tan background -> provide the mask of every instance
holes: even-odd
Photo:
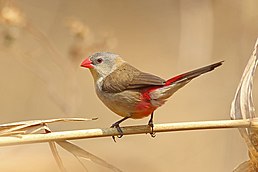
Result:
[[[92,78],[89,71],[79,67],[81,60],[94,51],[111,51],[122,55],[126,61],[139,68],[165,78],[220,60],[225,60],[223,66],[213,72],[194,80],[180,91],[155,113],[155,123],[162,123],[186,121],[229,119],[230,104],[232,100],[243,70],[252,51],[258,32],[258,2],[254,0],[241,1],[237,0],[199,0],[195,1],[187,0],[180,1],[164,0],[159,1],[153,0],[130,1],[108,0],[79,0],[75,1],[67,0],[20,0],[12,1],[12,5],[21,10],[29,23],[35,28],[43,32],[51,43],[45,42],[43,37],[36,38],[34,33],[30,33],[27,29],[16,27],[9,29],[5,26],[1,25],[2,42],[0,56],[0,105],[0,117],[1,123],[34,119],[43,119],[63,117],[99,117],[99,121],[83,123],[50,125],[53,130],[62,130],[107,127],[120,118],[105,107],[95,95]],[[82,140],[74,142],[90,152],[102,158],[125,171],[173,171],[186,172],[191,171],[208,172],[228,172],[242,162],[247,159],[246,147],[236,129],[225,130],[195,131],[158,134],[154,139],[148,135],[126,136],[114,143],[110,138],[106,138]],[[29,172],[58,171],[57,167],[47,144],[34,144],[32,145],[16,146],[0,148],[0,171],[24,171]],[[76,38],[65,25],[66,19],[72,17],[83,22],[91,31],[85,33],[83,40]],[[80,165],[72,155],[60,149],[63,158],[68,171],[82,171]],[[108,170],[86,161],[89,171],[108,171]],[[125,121],[124,125],[146,124],[149,119]],[[9,32],[13,37],[7,45],[3,44],[6,40],[5,31]],[[59,56],[48,49],[50,43],[55,48]],[[257,87],[255,83],[254,100],[257,104]],[[1,1],[1,8],[6,5],[6,1]],[[70,50],[75,50],[74,54],[69,54]]]

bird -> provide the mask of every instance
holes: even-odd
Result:
[[[93,77],[95,87],[95,91],[99,99],[113,112],[122,117],[123,118],[111,125],[112,128],[116,128],[119,133],[118,137],[120,138],[124,135],[119,124],[130,118],[135,119],[139,119],[150,116],[148,124],[151,128],[150,136],[155,137],[153,130],[154,125],[153,121],[154,111],[161,106],[178,90],[195,78],[205,73],[209,72],[222,65],[224,61],[220,61],[188,72],[183,73],[166,80],[158,76],[149,73],[143,72],[126,62],[120,55],[109,52],[96,52],[82,61],[81,66],[89,69]],[[113,138],[115,142],[114,135]]]

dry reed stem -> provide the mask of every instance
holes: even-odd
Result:
[[[67,131],[55,132],[44,134],[31,134],[19,135],[19,137],[13,136],[6,136],[0,137],[0,146],[5,146],[25,144],[45,142],[65,140],[85,139],[90,138],[106,137],[119,135],[116,129],[112,128],[106,128],[102,129],[93,129],[79,130]],[[225,120],[211,121],[189,122],[170,123],[162,124],[155,124],[154,128],[154,132],[158,133],[161,132],[167,132],[180,131],[191,130],[214,129],[238,128],[258,127],[258,122],[254,119],[252,120]],[[140,125],[138,126],[133,126],[121,127],[124,135],[128,135],[139,134],[149,133],[152,131],[148,125]]]

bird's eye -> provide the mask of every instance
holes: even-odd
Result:
[[[97,61],[98,63],[102,63],[103,60],[104,59],[101,58],[97,59]]]

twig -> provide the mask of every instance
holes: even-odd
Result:
[[[21,135],[21,137],[10,136],[6,136],[0,137],[0,146],[4,146],[36,143],[53,141],[68,140],[80,139],[93,138],[102,137],[115,136],[119,135],[116,129],[112,128],[105,128],[103,129],[97,129],[77,130],[69,131],[55,132],[44,134],[29,134]],[[210,129],[241,128],[258,127],[258,121],[254,120],[227,120],[211,121],[189,122],[172,123],[162,124],[154,124],[154,132],[158,133],[159,132],[169,132],[176,131],[193,130]],[[121,127],[122,131],[123,131],[124,135],[128,135],[139,134],[149,133],[152,131],[148,125],[140,125],[138,126],[133,126]]]

